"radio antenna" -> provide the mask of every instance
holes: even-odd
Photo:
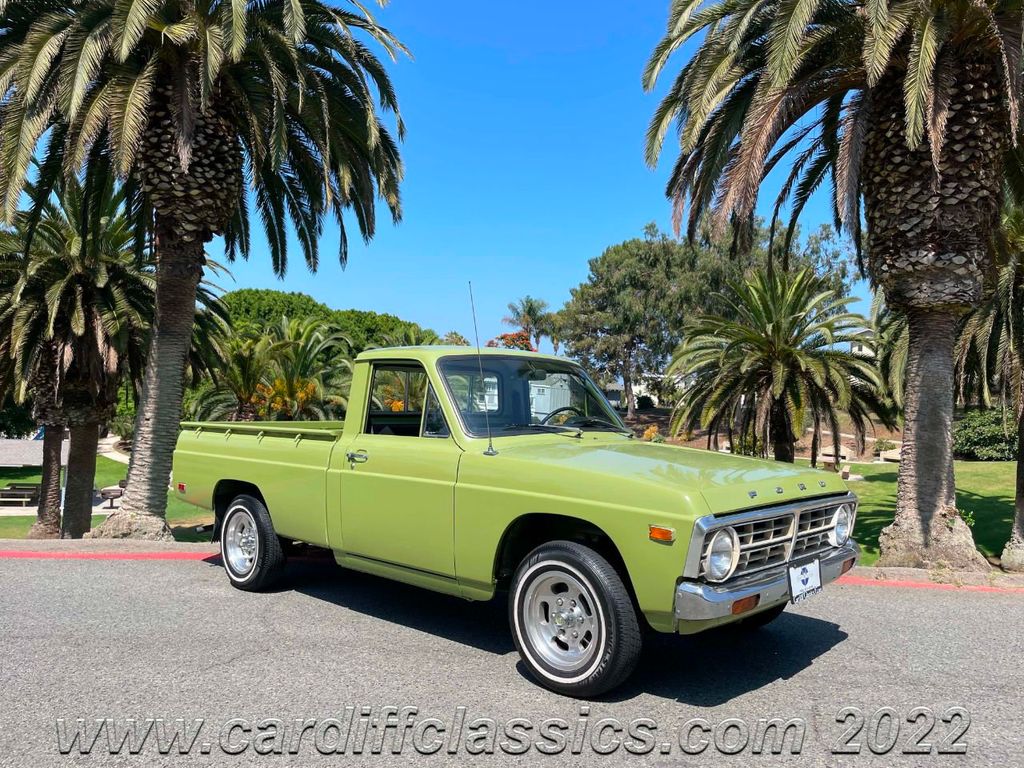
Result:
[[[487,401],[487,393],[483,370],[482,357],[472,286],[472,282],[469,280],[469,289],[474,330],[477,352],[478,365],[480,374],[480,384],[483,389],[484,397],[484,410],[485,425],[488,441],[487,449],[484,451],[484,455],[491,456],[499,454],[493,447],[493,439],[489,421],[489,413]]]

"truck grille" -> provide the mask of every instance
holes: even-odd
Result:
[[[784,564],[792,560],[819,554],[831,548],[828,537],[833,527],[833,515],[840,505],[852,501],[851,496],[821,500],[820,505],[814,504],[800,508],[780,508],[776,515],[769,509],[758,511],[750,518],[744,515],[731,524],[727,516],[715,520],[732,526],[737,533],[740,545],[740,555],[733,578]],[[704,564],[711,537],[710,530],[702,543],[698,576],[704,576]]]

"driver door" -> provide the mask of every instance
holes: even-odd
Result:
[[[425,371],[418,363],[375,363],[371,372],[370,394],[360,433],[348,447],[341,477],[342,540],[347,553],[454,579],[454,490],[461,450],[452,438]]]

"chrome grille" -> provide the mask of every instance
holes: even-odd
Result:
[[[708,529],[700,546],[700,560],[696,576],[703,576],[705,560],[713,530],[729,525],[736,530],[740,545],[740,555],[733,578],[781,565],[795,559],[816,555],[831,548],[828,537],[833,527],[833,515],[841,504],[856,500],[851,496],[823,499],[818,503],[811,502],[780,507],[774,515],[772,508],[736,515],[731,522],[729,516],[717,517]]]

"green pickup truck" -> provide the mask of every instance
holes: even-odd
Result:
[[[638,441],[584,371],[570,360],[533,353],[448,347],[372,349],[355,362],[347,417],[344,422],[184,423],[175,453],[172,485],[184,500],[214,510],[224,569],[233,586],[247,590],[265,589],[280,575],[290,541],[329,548],[342,566],[478,601],[507,590],[510,628],[525,665],[538,682],[556,691],[581,697],[597,695],[625,681],[637,663],[644,629],[690,634],[731,622],[754,629],[776,618],[788,603],[806,599],[854,565],[860,552],[850,537],[858,503],[836,474],[731,455]]]

